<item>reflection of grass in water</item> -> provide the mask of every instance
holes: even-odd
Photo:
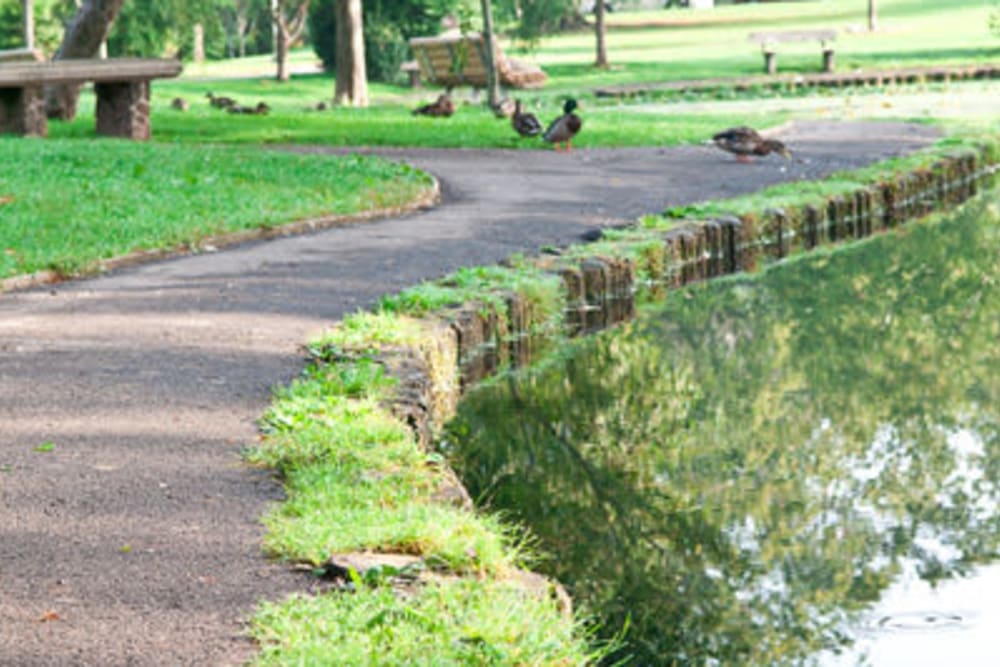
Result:
[[[800,664],[803,655],[840,643],[842,614],[863,607],[889,585],[903,558],[913,559],[926,577],[947,576],[997,552],[998,515],[975,516],[968,508],[998,506],[993,484],[1000,478],[1000,386],[996,377],[1000,270],[995,254],[1000,198],[995,192],[990,203],[967,207],[965,213],[934,224],[921,223],[847,247],[803,257],[757,276],[742,276],[677,292],[630,326],[575,345],[535,371],[494,383],[467,398],[452,434],[468,434],[454,455],[464,480],[488,504],[527,524],[553,554],[546,567],[570,586],[578,601],[599,610],[612,630],[629,622],[642,664],[698,664],[710,656],[726,664]],[[960,426],[974,429],[984,441],[983,485],[968,487],[946,435]],[[948,545],[959,556],[947,560],[921,550],[916,534]],[[866,479],[850,475],[863,460],[875,463]]]

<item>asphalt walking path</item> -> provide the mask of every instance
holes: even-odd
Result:
[[[280,486],[270,475],[241,464],[240,447],[257,439],[256,420],[267,405],[271,386],[292,379],[302,368],[300,344],[341,316],[372,304],[377,297],[464,266],[494,263],[513,253],[576,242],[585,233],[675,205],[752,191],[782,181],[813,178],[912,150],[934,139],[934,129],[900,123],[798,123],[780,132],[797,156],[791,163],[772,156],[747,166],[708,146],[661,149],[580,150],[572,153],[490,150],[383,150],[439,177],[443,202],[432,210],[135,267],[104,276],[0,295],[0,665],[237,665],[254,654],[244,629],[256,602],[307,588],[307,578],[262,556],[260,518],[268,503],[282,498]]]

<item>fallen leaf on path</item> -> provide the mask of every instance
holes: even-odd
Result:
[[[38,616],[37,622],[46,622],[60,620],[61,618],[58,612],[51,610],[46,610],[39,618]]]
[[[36,446],[33,451],[40,452],[50,452],[54,450],[55,444],[51,441],[48,441]]]

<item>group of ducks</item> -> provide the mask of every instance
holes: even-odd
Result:
[[[507,99],[497,110],[498,117],[510,117],[512,127],[517,134],[523,137],[535,137],[541,135],[543,140],[554,145],[557,151],[563,145],[567,151],[571,151],[571,140],[582,129],[582,120],[575,112],[578,106],[577,100],[571,98],[566,100],[563,107],[563,114],[552,121],[544,131],[540,122],[534,114],[525,111],[521,100],[514,100],[512,107]],[[421,106],[414,110],[412,114],[434,117],[449,117],[455,112],[455,106],[449,95],[446,93],[439,96],[435,102]]]
[[[270,112],[270,108],[265,102],[261,101],[257,105],[248,107],[241,105],[235,100],[231,98],[223,96],[216,96],[211,92],[207,92],[206,95],[211,106],[225,110],[230,113],[238,114],[265,115]]]
[[[565,101],[562,115],[554,119],[543,132],[542,126],[535,114],[525,111],[521,100],[514,100],[513,107],[508,110],[502,104],[497,114],[501,116],[510,116],[513,130],[522,137],[535,137],[541,135],[544,141],[553,144],[557,152],[563,145],[568,153],[571,149],[571,141],[582,129],[582,120],[575,112],[578,107],[577,100],[570,98]],[[765,156],[772,153],[780,154],[788,160],[791,156],[789,149],[780,141],[763,137],[754,128],[739,126],[716,133],[712,138],[713,143],[721,149],[736,155],[739,162],[746,163],[752,162],[754,156]],[[423,105],[414,110],[412,114],[434,117],[449,117],[455,113],[455,106],[448,93],[439,96],[435,102]]]
[[[571,141],[582,130],[582,119],[575,113],[578,107],[577,100],[570,98],[563,104],[563,114],[552,120],[544,130],[538,118],[532,113],[525,111],[524,106],[520,100],[504,100],[497,112],[500,117],[509,116],[513,130],[521,137],[536,137],[540,135],[544,141],[552,144],[558,152],[562,146],[568,152],[572,150]],[[778,140],[765,138],[752,128],[744,126],[738,126],[716,133],[712,138],[713,143],[718,147],[737,156],[738,162],[751,163],[754,156],[764,156],[775,153],[789,159],[791,154],[788,148]],[[208,91],[206,95],[211,106],[226,110],[230,113],[264,115],[271,110],[265,102],[259,102],[255,107],[244,107],[231,98],[215,95]],[[449,94],[445,93],[439,96],[435,102],[423,105],[414,110],[412,114],[434,117],[451,117],[455,111],[455,106]],[[189,105],[181,98],[175,98],[172,103],[173,108],[186,111]],[[318,109],[326,109],[325,102],[321,105]]]
[[[266,115],[270,112],[270,108],[265,102],[261,101],[256,106],[249,107],[238,104],[234,99],[227,97],[214,95],[211,91],[206,93],[210,105],[216,108],[222,109],[234,114]],[[171,108],[180,111],[189,111],[189,103],[184,99],[180,97],[175,97],[171,102]]]

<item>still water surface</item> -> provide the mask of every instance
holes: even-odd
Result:
[[[467,397],[442,444],[475,498],[523,527],[546,557],[537,567],[566,584],[578,606],[600,620],[602,636],[623,634],[626,644],[612,656],[636,665],[837,665],[1000,664],[1000,569],[993,563],[1000,545],[1000,201],[995,194],[951,218],[918,224],[848,247],[790,261],[761,273],[692,287],[645,311],[629,326],[569,345],[535,368],[485,384]]]

